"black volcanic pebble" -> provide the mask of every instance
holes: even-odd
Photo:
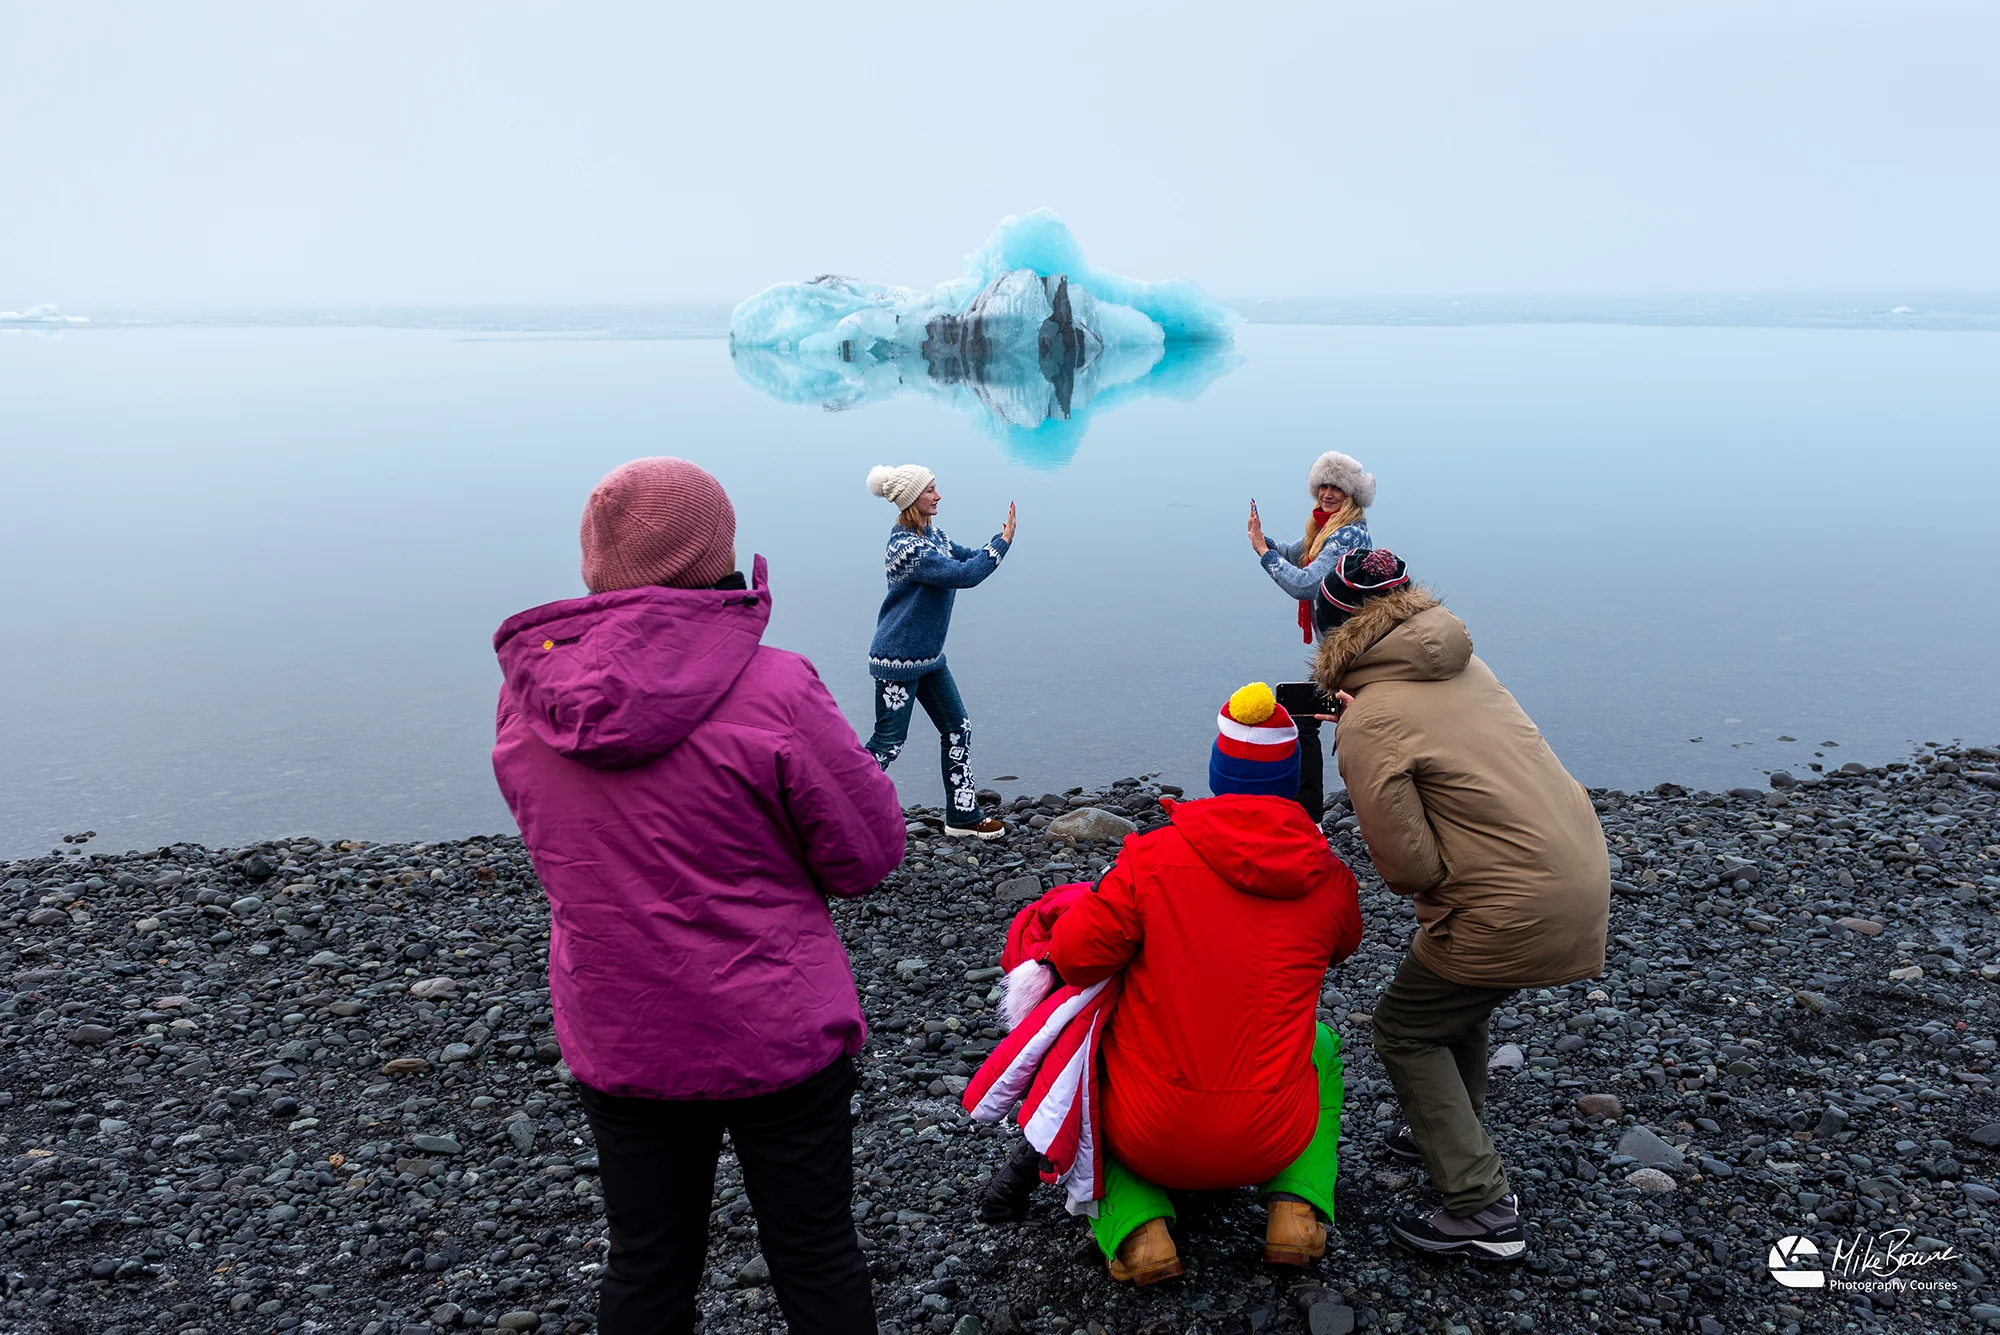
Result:
[[[1342,798],[1328,808],[1332,845],[1360,874],[1367,931],[1360,953],[1327,977],[1320,1014],[1343,1035],[1347,1077],[1338,1218],[1325,1259],[1292,1276],[1258,1263],[1263,1213],[1249,1190],[1187,1198],[1175,1230],[1190,1276],[1138,1292],[1111,1285],[1084,1230],[1045,1189],[1021,1225],[976,1223],[978,1191],[1018,1131],[968,1122],[956,1096],[1000,1033],[989,996],[1008,917],[1040,888],[1099,875],[1113,847],[1052,845],[1038,832],[1054,815],[1092,805],[1148,829],[1164,818],[1152,780],[997,803],[1011,834],[993,845],[941,838],[914,808],[910,858],[875,896],[833,905],[872,1023],[856,1102],[856,1210],[885,1332],[1246,1331],[1590,1331],[1808,1330],[1826,1311],[1772,1285],[1762,1259],[1776,1237],[1903,1228],[1956,1249],[1948,1309],[1904,1298],[1838,1306],[1838,1324],[1863,1331],[1972,1330],[1996,1298],[2000,1115],[1991,1087],[1999,1003],[2000,757],[1981,748],[1930,748],[1914,761],[1731,793],[1593,793],[1616,862],[1609,963],[1602,978],[1514,998],[1495,1015],[1494,1045],[1516,1045],[1491,1082],[1487,1115],[1531,1223],[1532,1261],[1507,1269],[1419,1260],[1385,1245],[1389,1218],[1435,1205],[1422,1176],[1378,1148],[1399,1118],[1364,1018],[1404,952],[1411,910],[1376,880]],[[0,911],[10,915],[0,985],[6,1270],[0,1329],[27,1331],[587,1332],[604,1252],[596,1154],[552,1033],[545,979],[548,910],[516,838],[406,845],[285,841],[223,852],[182,845],[147,854],[73,853],[0,866]],[[737,1163],[722,1157],[701,1306],[709,1330],[732,1335],[780,1326]]]

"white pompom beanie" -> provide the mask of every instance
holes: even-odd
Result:
[[[1364,511],[1373,505],[1376,493],[1376,480],[1355,458],[1336,451],[1327,451],[1316,460],[1309,471],[1308,484],[1309,497],[1316,501],[1320,487],[1331,484],[1346,493]]]
[[[906,464],[897,466],[878,466],[870,470],[866,480],[869,493],[885,498],[899,511],[907,509],[936,480],[932,471],[920,464]]]

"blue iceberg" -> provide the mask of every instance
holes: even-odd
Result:
[[[1150,284],[1090,267],[1066,226],[1050,210],[1004,219],[983,248],[968,257],[966,273],[927,292],[831,275],[772,287],[738,304],[731,318],[731,354],[742,378],[775,399],[838,410],[914,391],[971,414],[1024,461],[1055,466],[1073,455],[1091,412],[1133,396],[1158,393],[1190,398],[1238,361],[1229,351],[1239,317],[1184,279]]]

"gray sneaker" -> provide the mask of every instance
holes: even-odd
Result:
[[[1516,1196],[1509,1194],[1470,1216],[1459,1218],[1440,1208],[1427,1215],[1397,1218],[1391,1225],[1392,1236],[1411,1249],[1430,1254],[1463,1254],[1487,1260],[1518,1261],[1526,1254],[1525,1231]]]

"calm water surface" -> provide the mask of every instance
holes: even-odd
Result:
[[[768,641],[810,655],[859,729],[870,725],[865,665],[890,514],[861,484],[870,464],[923,460],[939,473],[945,526],[962,541],[995,532],[1010,499],[1021,507],[1018,547],[994,580],[960,598],[948,653],[977,726],[976,773],[1006,791],[1044,791],[1151,770],[1194,787],[1203,775],[1216,705],[1244,680],[1299,678],[1305,659],[1290,604],[1259,570],[1242,533],[1252,495],[1275,532],[1294,534],[1307,509],[1303,471],[1322,448],[1355,453],[1381,478],[1373,531],[1443,593],[1573,771],[1590,785],[1757,784],[1770,767],[1893,759],[1923,740],[2000,742],[2000,557],[1992,514],[2000,492],[2000,332],[1874,328],[1363,322],[1344,309],[1337,324],[1249,325],[1230,359],[1108,403],[1043,437],[915,393],[836,412],[769,398],[734,367],[713,315],[574,323],[586,336],[519,333],[524,320],[397,320],[399,327],[163,321],[0,338],[5,657],[0,657],[0,858],[45,852],[60,834],[93,828],[110,849],[306,832],[381,840],[509,829],[486,761],[497,676],[488,638],[507,614],[579,592],[575,532],[583,497],[607,469],[633,456],[673,452],[709,466],[737,500],[741,551],[770,557],[775,608]],[[894,773],[911,801],[938,797],[922,721]]]

